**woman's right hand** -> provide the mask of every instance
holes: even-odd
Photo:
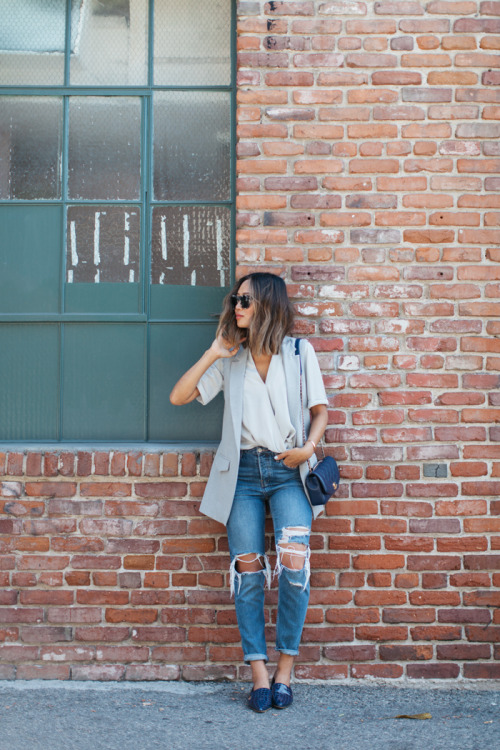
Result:
[[[213,363],[214,364],[218,358],[231,358],[238,352],[240,344],[243,338],[238,342],[231,342],[224,338],[219,334],[210,347],[206,350],[202,356],[179,380],[175,385],[170,395],[170,400],[173,405],[181,405],[189,403],[199,396],[199,391],[197,385],[203,375]]]
[[[218,358],[231,358],[236,354],[243,339],[239,342],[230,342],[220,334],[219,334],[213,342],[210,348],[211,353]]]

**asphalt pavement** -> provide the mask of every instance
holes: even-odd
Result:
[[[257,715],[247,707],[248,683],[126,682],[120,683],[20,681],[0,683],[0,750],[259,750],[279,748],[292,750],[500,750],[500,686],[493,683],[440,685],[430,684],[407,687],[377,684],[294,684],[295,703],[285,711],[271,710]],[[394,718],[401,715],[430,714],[426,719]]]

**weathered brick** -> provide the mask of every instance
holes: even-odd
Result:
[[[76,494],[77,485],[73,482],[46,482],[40,481],[38,482],[27,482],[25,485],[25,491],[28,496],[41,497],[70,497]]]
[[[459,664],[449,663],[447,664],[441,663],[439,664],[409,664],[407,667],[407,674],[409,678],[419,679],[423,678],[434,679],[450,679],[457,678],[460,672],[460,668]]]
[[[105,681],[115,681],[123,679],[126,669],[124,665],[104,665],[96,664],[80,665],[78,664],[72,667],[72,679],[84,681],[88,680]]]
[[[432,646],[422,645],[380,645],[379,650],[380,658],[384,661],[399,661],[428,660],[432,658],[433,654]]]

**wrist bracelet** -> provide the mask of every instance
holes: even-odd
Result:
[[[305,443],[310,442],[313,446],[314,451],[316,448],[316,444],[312,439],[308,439]]]

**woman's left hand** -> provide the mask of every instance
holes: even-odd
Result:
[[[275,460],[281,460],[288,468],[293,469],[297,467],[312,457],[314,450],[312,444],[308,442],[304,447],[290,449],[276,455]]]

